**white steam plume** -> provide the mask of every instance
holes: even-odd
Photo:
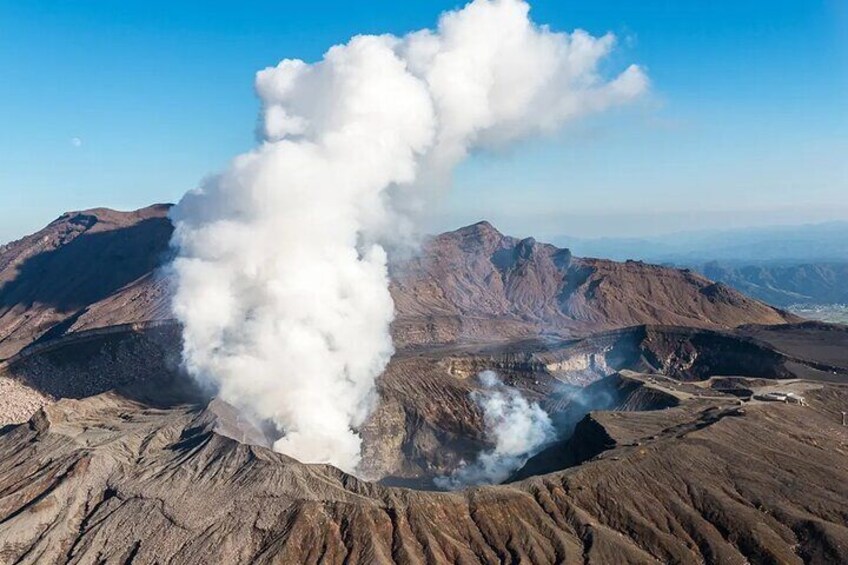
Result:
[[[475,462],[461,466],[449,476],[435,478],[434,483],[440,488],[452,490],[472,485],[501,483],[557,436],[549,415],[536,403],[527,401],[518,390],[504,385],[493,371],[484,371],[478,376],[484,390],[472,392],[472,398],[483,411],[486,439],[494,444],[494,448],[479,454]]]
[[[555,33],[528,20],[528,4],[517,0],[475,0],[463,9],[443,14],[436,31],[424,30],[404,36],[359,36],[331,48],[317,64],[288,59],[257,74],[256,87],[263,104],[264,141],[254,150],[235,159],[227,171],[186,195],[173,211],[176,285],[173,311],[184,326],[184,365],[197,379],[214,387],[222,398],[252,416],[273,422],[281,436],[274,448],[306,462],[329,462],[351,472],[359,461],[360,439],[356,432],[374,402],[374,382],[393,352],[389,329],[394,307],[388,290],[386,246],[415,235],[415,219],[432,194],[448,179],[451,169],[473,148],[505,143],[530,134],[552,130],[568,119],[631,100],[646,89],[647,79],[635,65],[607,82],[598,75],[597,65],[615,43],[611,34],[597,39],[584,32]]]

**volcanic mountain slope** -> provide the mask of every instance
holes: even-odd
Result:
[[[624,263],[572,257],[569,251],[541,243],[504,236],[484,222],[430,239],[417,257],[393,266],[391,291],[398,311],[393,331],[396,346],[514,339],[545,334],[565,336],[639,324],[664,324],[727,328],[745,324],[776,324],[798,320],[792,315],[779,311],[685,270],[678,270],[632,262]],[[0,359],[9,358],[24,347],[78,330],[169,318],[167,283],[154,269],[166,262],[172,228],[167,218],[168,205],[157,205],[128,213],[99,209],[65,214],[39,232],[0,248]]]
[[[641,326],[564,339],[537,334],[569,304],[536,267],[511,276],[503,257],[474,241],[464,250],[465,235],[481,226],[439,237],[407,270],[395,271],[394,291],[403,328],[430,321],[431,326],[400,350],[378,382],[381,403],[363,427],[363,476],[383,480],[370,483],[324,465],[305,465],[270,450],[263,428],[195,389],[179,371],[179,328],[171,322],[114,323],[162,318],[153,305],[166,303],[149,274],[106,279],[116,290],[71,315],[59,329],[44,335],[40,325],[17,325],[43,338],[0,365],[4,427],[0,428],[0,563],[394,562],[403,563],[647,563],[840,562],[848,552],[848,429],[841,425],[841,412],[848,403],[848,334],[842,327],[811,323],[737,328]],[[471,392],[479,386],[473,376],[484,369],[495,369],[506,383],[541,405],[568,434],[526,463],[509,484],[448,493],[388,486],[432,487],[432,477],[448,473],[490,446]],[[444,299],[422,293],[418,302],[408,300],[409,288],[428,288],[426,263],[438,273],[438,248],[497,271],[501,286],[487,295],[469,283],[481,280],[477,275],[436,283]],[[533,262],[564,261],[565,252],[530,242],[523,243],[498,235],[513,258],[530,256]],[[759,402],[753,394],[771,390],[794,390],[806,397],[807,406]],[[710,284],[695,276],[691,287],[725,306],[747,300]],[[490,313],[487,322],[458,327],[442,320],[473,311]],[[644,268],[688,281],[689,273],[639,265],[610,263],[607,270]],[[633,300],[642,305],[669,285],[650,283]],[[561,278],[582,262],[570,257],[557,268]],[[589,323],[576,315],[562,318],[563,330]],[[40,311],[59,318],[67,313],[54,305]],[[598,392],[604,402],[576,401]],[[420,304],[444,308],[432,317]],[[523,340],[504,342],[514,329]],[[28,259],[11,267],[25,273]],[[498,338],[494,343],[471,343],[487,337]],[[521,312],[548,312],[531,319]],[[503,321],[508,331],[491,333]]]
[[[140,401],[137,394],[105,393],[79,400],[65,399],[42,409],[28,423],[6,428],[0,436],[0,563],[194,563],[214,561],[232,563],[649,563],[838,563],[848,555],[848,429],[839,424],[839,410],[848,403],[846,386],[805,381],[791,384],[804,393],[808,406],[750,401],[742,407],[736,397],[707,388],[699,394],[693,385],[657,384],[654,378],[631,374],[614,377],[623,404],[672,408],[645,412],[591,412],[578,425],[561,468],[508,485],[476,488],[457,493],[414,491],[364,482],[327,466],[302,464],[250,441],[256,435],[221,404],[175,402],[178,396]],[[167,390],[164,381],[147,392]]]
[[[731,331],[652,326],[628,328],[568,341],[530,341],[403,352],[395,356],[377,382],[380,402],[360,431],[364,440],[361,476],[390,484],[432,489],[434,477],[450,473],[463,461],[472,461],[481,450],[489,448],[480,411],[469,394],[480,387],[475,375],[485,370],[495,370],[506,384],[520,391],[529,400],[539,402],[564,434],[590,409],[615,407],[610,401],[616,394],[593,394],[597,387],[579,388],[626,370],[671,376],[680,382],[701,382],[713,377],[743,375],[763,379],[811,379],[822,382],[848,382],[848,330],[839,326],[809,323],[775,328],[747,327]],[[132,399],[149,402],[151,392],[161,397],[160,389],[173,390],[172,383],[189,383],[179,372],[179,330],[172,324],[142,328],[127,326],[79,332],[36,346],[0,366],[0,424],[25,422],[37,409],[62,398],[84,398],[118,388]]]
[[[7,358],[37,340],[47,340],[73,330],[168,317],[167,303],[161,285],[154,284],[152,272],[165,258],[172,229],[166,217],[168,205],[156,205],[132,212],[118,212],[103,208],[64,214],[39,232],[0,247],[0,359]]]
[[[604,329],[642,324],[660,324],[702,327],[734,327],[744,323],[777,324],[798,319],[793,316],[746,297],[724,285],[715,283],[691,272],[635,262],[618,263],[604,260],[574,258],[568,250],[537,242],[531,238],[520,240],[500,234],[486,221],[432,238],[425,246],[422,255],[394,269],[392,292],[398,312],[395,328],[396,341],[406,344],[476,341],[523,337],[542,333],[564,335],[584,334]]]

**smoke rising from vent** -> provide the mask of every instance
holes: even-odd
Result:
[[[537,403],[527,401],[518,390],[504,385],[493,371],[484,371],[478,376],[484,390],[472,392],[472,398],[483,411],[486,439],[494,444],[494,449],[479,454],[474,463],[460,467],[449,476],[436,478],[434,482],[437,487],[450,490],[481,484],[496,484],[504,481],[531,457],[556,438],[556,432],[549,416]]]
[[[251,152],[238,156],[226,171],[187,194],[173,211],[176,285],[173,310],[184,327],[184,364],[189,372],[247,415],[272,422],[280,434],[274,448],[306,462],[327,462],[353,472],[359,460],[360,438],[356,432],[374,404],[374,382],[394,352],[388,328],[394,313],[387,278],[387,247],[414,240],[417,217],[449,179],[452,168],[470,152],[558,128],[565,121],[633,99],[646,89],[648,79],[636,65],[605,81],[596,69],[615,44],[612,35],[595,38],[584,32],[555,33],[528,20],[528,4],[515,0],[475,0],[463,9],[443,14],[435,31],[423,30],[404,36],[359,36],[329,49],[321,61],[312,64],[288,59],[257,73],[256,87],[263,106],[263,142]]]

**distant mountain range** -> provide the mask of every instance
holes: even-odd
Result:
[[[712,261],[699,266],[691,265],[694,269],[711,279],[722,282],[748,295],[776,306],[785,307],[807,305],[848,304],[848,287],[845,283],[848,278],[848,262],[823,262],[792,265],[776,264],[754,264],[742,265]]]
[[[655,263],[694,264],[717,261],[745,264],[761,264],[766,263],[789,264],[848,261],[848,221],[837,221],[828,223],[739,229],[684,232],[643,238],[596,238],[592,239],[563,236],[553,239],[556,245],[569,248],[575,255],[620,260],[633,259]]]
[[[721,231],[686,232],[651,238],[611,238],[583,239],[564,236],[556,239],[557,244],[567,247],[577,255],[622,260],[632,259],[693,269],[710,279],[724,283],[750,296],[776,306],[848,304],[848,286],[844,282],[848,276],[848,222],[828,222],[828,223]]]

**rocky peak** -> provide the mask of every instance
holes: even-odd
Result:
[[[506,237],[487,221],[483,221],[464,227],[438,237],[446,237],[452,239],[457,240],[461,249],[466,250],[488,250],[490,253],[500,246]]]

